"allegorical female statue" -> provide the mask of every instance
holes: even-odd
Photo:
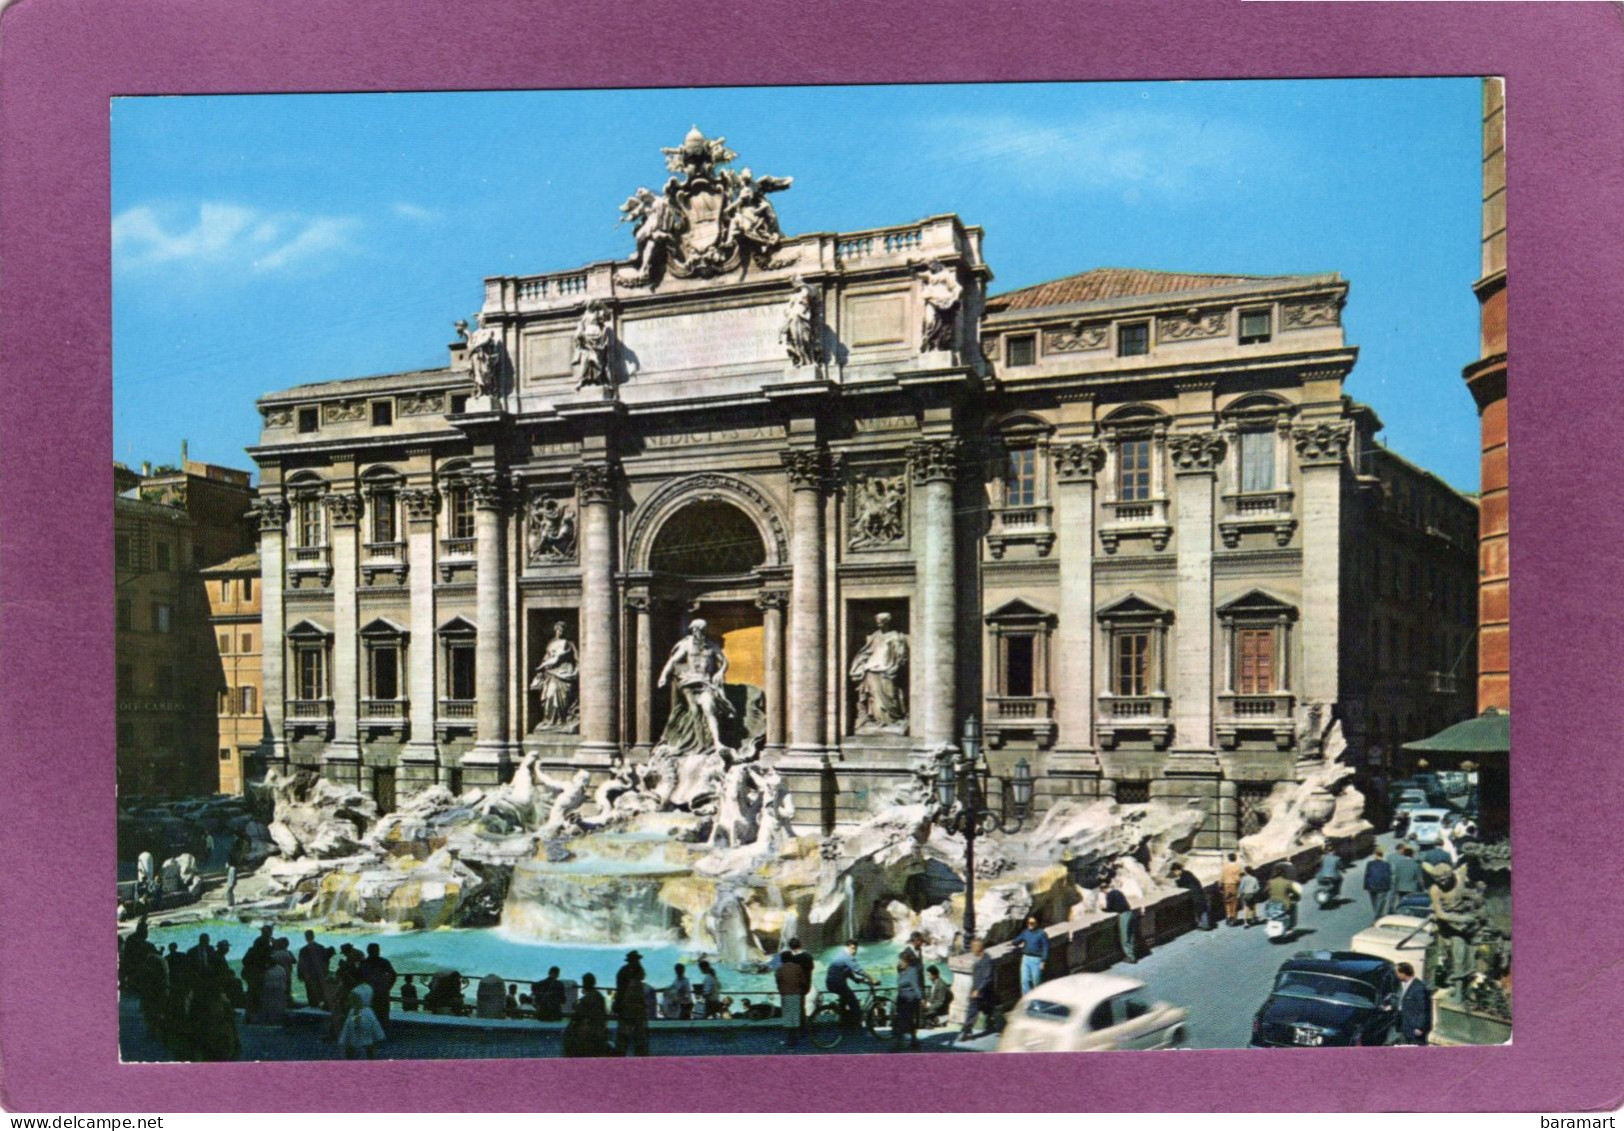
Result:
[[[786,350],[790,362],[796,366],[807,366],[815,364],[819,358],[815,292],[811,285],[798,277],[784,310],[784,315],[779,337]]]
[[[696,619],[690,624],[688,633],[674,646],[656,684],[662,689],[674,677],[676,689],[675,701],[659,745],[679,754],[709,751],[723,746],[722,723],[737,716],[733,706],[726,698],[723,681],[728,665],[721,647],[708,637],[704,619]]]
[[[573,731],[578,723],[579,707],[577,693],[579,666],[577,647],[565,637],[565,623],[554,622],[552,636],[537,667],[530,687],[539,693],[540,707],[537,730]]]
[[[577,379],[577,389],[593,386],[612,387],[613,382],[610,370],[610,359],[612,331],[609,311],[601,301],[595,299],[588,302],[577,325],[572,339],[574,350],[572,362]]]
[[[893,629],[891,614],[881,612],[875,617],[875,631],[870,634],[850,667],[849,676],[857,686],[856,733],[906,733],[908,720],[904,674],[908,659],[908,643],[906,635]]]
[[[955,333],[959,305],[964,291],[954,269],[944,265],[939,261],[932,261],[922,274],[921,295],[925,306],[921,348],[925,351],[952,350],[957,342]]]

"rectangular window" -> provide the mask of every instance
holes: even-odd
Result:
[[[472,700],[476,699],[475,666],[476,647],[471,643],[449,645],[447,652],[447,697],[454,700]]]
[[[253,595],[254,582],[252,577],[243,577],[241,581],[242,600],[245,602],[252,600]]]
[[[133,539],[129,533],[116,533],[115,538],[115,559],[118,567],[128,569],[135,568],[134,547]]]
[[[172,548],[169,543],[160,541],[155,544],[156,569],[161,572],[169,572],[172,568]]]
[[[1029,506],[1035,502],[1036,473],[1036,450],[1031,448],[1009,451],[1005,480],[1005,504],[1009,506]]]
[[[319,427],[319,415],[317,407],[311,406],[298,409],[297,417],[298,433],[315,433]]]
[[[298,649],[296,668],[298,698],[302,700],[317,700],[326,698],[325,650],[318,647],[307,647]]]
[[[222,748],[219,752],[220,761],[227,762],[231,760],[231,752],[229,748]]]
[[[1268,309],[1241,312],[1239,324],[1239,340],[1241,344],[1249,344],[1267,342],[1271,336],[1271,315]]]
[[[241,636],[241,652],[247,654],[252,653],[254,649],[253,634],[245,631]]]
[[[377,543],[392,543],[396,541],[395,513],[395,498],[393,493],[381,492],[373,495],[371,515],[372,521],[372,542]]]
[[[453,394],[451,397],[451,414],[460,414],[466,412],[467,408],[468,398],[468,394]]]
[[[1242,492],[1269,491],[1275,488],[1275,434],[1271,431],[1244,431],[1239,434],[1241,485]]]
[[[240,695],[240,713],[247,716],[251,716],[257,713],[257,689],[249,685],[239,689]]]
[[[1030,635],[1012,635],[1005,637],[1005,676],[1003,692],[1007,697],[1031,697],[1035,692],[1035,638]]]
[[[117,685],[118,695],[130,696],[136,693],[134,669],[133,663],[119,663],[117,667]]]
[[[169,633],[171,629],[171,606],[161,603],[153,603],[152,608],[152,622],[154,631],[161,633]]]
[[[119,630],[128,631],[133,630],[133,606],[131,598],[120,598],[117,603],[117,626]]]
[[[455,487],[448,494],[448,519],[449,537],[453,539],[467,539],[475,537],[475,519],[471,493],[464,487]]]
[[[1269,628],[1237,629],[1237,693],[1245,695],[1261,695],[1273,692],[1275,684],[1274,630]]]
[[[393,402],[388,400],[371,402],[371,422],[374,427],[386,427],[391,425],[393,421]]]
[[[392,645],[380,645],[370,649],[370,698],[381,700],[399,700],[399,649]]]
[[[1151,496],[1151,441],[1147,439],[1122,441],[1118,446],[1118,498],[1124,501],[1148,500]]]
[[[231,583],[230,579],[225,579],[220,582],[220,599],[222,603],[226,603],[230,601]]]
[[[1127,631],[1116,633],[1113,639],[1114,653],[1113,692],[1118,695],[1131,696],[1141,696],[1149,694],[1150,683],[1149,679],[1151,635],[1149,631]]]
[[[1036,338],[1034,334],[1011,335],[1005,339],[1006,353],[1006,364],[1010,367],[1034,366],[1036,359]]]
[[[225,716],[234,713],[234,697],[231,688],[220,688],[217,693],[217,715]]]
[[[1122,324],[1118,328],[1118,355],[1123,357],[1145,355],[1149,353],[1149,321]]]
[[[301,547],[317,547],[325,544],[324,534],[325,530],[320,499],[306,498],[298,501],[298,525]]]
[[[218,650],[223,655],[230,654],[232,637],[230,633],[221,633],[218,637]]]

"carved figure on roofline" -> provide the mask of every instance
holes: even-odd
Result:
[[[905,682],[902,675],[908,661],[908,637],[893,629],[891,614],[882,612],[876,615],[875,627],[854,659],[848,675],[857,686],[856,733],[906,733],[908,722]]]
[[[535,671],[530,687],[539,693],[539,716],[536,730],[574,732],[578,724],[579,706],[577,692],[579,668],[577,647],[565,637],[565,623],[556,621],[552,626],[553,634]]]
[[[779,337],[786,350],[791,364],[800,367],[815,365],[819,360],[817,312],[817,294],[812,285],[798,276],[784,311],[784,318]]]
[[[499,395],[503,350],[501,330],[497,327],[480,327],[469,331],[467,322],[459,320],[455,326],[466,345],[466,352],[478,395],[492,397]]]
[[[620,206],[621,222],[633,222],[636,250],[630,262],[636,269],[636,280],[643,283],[657,282],[667,255],[676,244],[677,238],[684,225],[684,219],[678,205],[679,181],[673,177],[668,179],[661,194],[657,195],[645,186],[640,188]]]
[[[613,380],[610,365],[612,339],[611,318],[607,307],[601,300],[593,299],[586,304],[573,336],[574,353],[572,363],[577,379],[577,390],[596,385],[612,392]]]
[[[950,351],[955,348],[958,316],[963,290],[955,269],[933,259],[922,274],[921,296],[925,306],[921,347],[922,351]]]

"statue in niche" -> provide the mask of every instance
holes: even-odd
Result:
[[[571,339],[574,349],[572,365],[577,378],[577,390],[592,386],[612,388],[613,382],[610,367],[610,356],[612,340],[611,318],[607,306],[599,299],[588,301]]]
[[[574,514],[569,506],[550,496],[537,495],[531,499],[528,510],[527,539],[527,560],[532,563],[567,561],[574,560],[576,547],[576,526]]]
[[[466,344],[466,352],[478,395],[492,397],[499,394],[502,363],[502,337],[500,327],[482,327],[469,331],[467,322],[460,320],[456,324],[457,332]]]
[[[857,686],[856,733],[906,733],[908,721],[904,673],[908,660],[908,640],[905,634],[893,629],[891,614],[882,612],[875,617],[875,631],[870,634],[850,667],[849,676]]]
[[[873,548],[898,542],[905,536],[903,510],[906,489],[904,477],[873,475],[855,482],[850,544],[853,549]]]
[[[676,700],[659,744],[675,754],[713,751],[725,747],[722,734],[723,722],[735,718],[736,712],[724,693],[724,679],[728,663],[722,648],[707,635],[704,619],[696,619],[690,624],[688,634],[676,644],[658,678],[657,686],[663,688],[675,678]]]
[[[579,661],[577,647],[565,637],[566,625],[557,621],[552,625],[553,634],[535,671],[530,687],[539,693],[539,720],[535,730],[574,732],[578,724],[579,708],[577,689],[579,674]]]
[[[799,367],[814,365],[819,359],[817,312],[817,298],[815,289],[802,278],[797,277],[790,297],[786,304],[779,339],[785,348],[791,363]]]
[[[934,259],[922,274],[921,296],[925,306],[921,350],[928,352],[954,349],[957,317],[963,291],[955,270]]]

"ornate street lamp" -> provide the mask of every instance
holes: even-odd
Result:
[[[972,714],[965,719],[959,749],[942,758],[935,781],[937,813],[934,820],[950,835],[963,836],[965,843],[965,909],[963,921],[963,940],[966,948],[975,933],[975,839],[998,830],[1011,835],[1019,830],[1028,814],[1033,790],[1031,769],[1024,759],[1016,764],[1012,786],[1016,812],[1012,821],[1007,811],[992,810],[986,803],[989,769],[981,752],[981,731],[978,719]]]

